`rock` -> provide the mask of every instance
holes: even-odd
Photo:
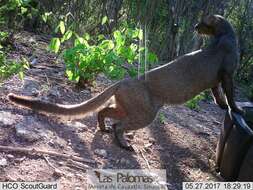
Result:
[[[206,132],[200,131],[196,133],[199,135],[202,136],[210,136],[210,134]]]
[[[62,165],[66,164],[62,161],[58,162],[59,167],[60,166],[64,166]]]
[[[148,143],[143,146],[146,148],[148,148],[152,146],[154,144],[152,143]]]
[[[90,95],[91,94],[90,90],[84,89],[86,90],[82,90],[80,93],[80,95],[85,97],[86,96]]]
[[[75,174],[77,178],[82,179],[84,179],[83,175],[79,174]]]
[[[12,154],[8,154],[6,157],[9,159],[14,159],[15,158]]]
[[[38,63],[38,59],[36,58],[35,58],[31,61],[31,65],[34,65]]]
[[[24,156],[20,158],[16,158],[14,161],[18,163],[19,163],[25,160],[27,158]]]
[[[67,141],[67,145],[71,147],[72,145],[71,139],[68,139]]]
[[[18,123],[15,127],[16,132],[16,136],[20,138],[29,142],[33,142],[38,140],[45,136],[44,132],[41,130],[40,129],[43,124],[42,124],[34,119],[33,117],[26,117],[22,122]]]
[[[152,138],[150,138],[148,139],[149,143],[155,144],[156,140]]]
[[[144,148],[145,152],[148,153],[152,153],[152,150],[149,148]]]
[[[88,131],[89,127],[86,125],[80,122],[76,121],[70,121],[69,124],[70,127],[71,125],[71,128],[75,129],[73,130],[77,129],[77,132],[81,132]]]
[[[96,154],[105,158],[107,157],[107,153],[106,150],[102,149],[95,149],[95,152]]]
[[[127,134],[126,132],[126,137],[128,137],[130,139],[134,139],[134,133],[132,132],[128,132]]]
[[[55,144],[53,139],[51,139],[48,143],[49,146],[54,147],[55,147]]]
[[[31,96],[38,95],[39,93],[39,89],[41,88],[41,84],[38,82],[34,80],[32,80],[27,77],[25,77],[24,82],[23,91],[22,93],[27,96]]]
[[[60,97],[60,95],[58,87],[54,87],[50,89],[48,93],[48,96],[59,97]]]
[[[159,145],[158,145],[154,148],[159,151],[163,151],[165,149]]]
[[[124,158],[121,158],[120,160],[120,164],[124,165],[128,165],[130,162],[130,161]]]
[[[54,177],[59,178],[65,174],[60,170],[56,168],[55,167],[53,174]]]
[[[3,167],[8,165],[7,159],[3,158],[1,158],[0,161],[0,166],[2,166]]]
[[[68,173],[65,174],[66,178],[70,179],[74,178],[74,174]]]
[[[0,111],[0,126],[4,126],[3,127],[14,125],[16,122],[17,124],[17,120],[22,119],[23,116],[19,115],[15,115],[9,112],[4,111]]]
[[[144,145],[144,149],[147,153],[151,153],[151,148],[153,144],[152,143],[148,143]]]

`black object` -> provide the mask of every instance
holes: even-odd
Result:
[[[243,109],[245,110],[245,115],[243,116],[233,112],[227,111],[224,122],[219,139],[216,151],[216,163],[217,169],[220,173],[223,178],[228,181],[234,181],[238,180],[243,181],[253,181],[253,104],[248,102],[236,103]]]

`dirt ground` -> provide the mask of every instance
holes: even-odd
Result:
[[[27,33],[23,33],[16,37],[17,41],[16,48],[9,53],[11,58],[29,57],[29,61],[36,63],[26,72],[23,82],[15,75],[1,84],[0,91],[0,145],[29,148],[33,148],[72,155],[91,160],[86,163],[72,162],[58,157],[44,156],[32,154],[26,154],[15,152],[0,152],[0,181],[58,181],[62,190],[75,189],[85,189],[87,165],[92,168],[129,169],[135,168],[150,169],[166,169],[168,188],[174,190],[181,189],[182,181],[218,181],[223,179],[215,171],[215,151],[217,140],[225,113],[212,102],[201,101],[199,111],[192,110],[184,106],[165,106],[160,111],[155,121],[149,127],[127,134],[136,151],[130,152],[123,150],[116,145],[113,139],[113,135],[101,133],[96,127],[96,113],[82,120],[68,121],[63,121],[57,118],[43,115],[14,106],[7,101],[6,95],[11,92],[37,97],[47,101],[70,104],[71,103],[79,103],[90,98],[101,91],[113,82],[102,76],[98,77],[95,87],[87,89],[78,89],[74,84],[69,82],[64,75],[64,68],[62,63],[55,64],[56,57],[45,51],[48,38]]]

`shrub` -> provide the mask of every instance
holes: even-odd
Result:
[[[35,18],[39,17],[39,11],[37,8],[38,4],[36,1],[30,0],[2,0],[4,1],[0,7],[0,26],[2,26],[14,29],[20,28],[24,26],[25,22],[28,22]]]
[[[99,34],[97,38],[93,39],[90,38],[89,34],[87,34],[80,36],[70,30],[65,31],[64,22],[60,22],[59,26],[56,28],[62,33],[63,37],[61,38],[53,38],[49,46],[51,50],[52,50],[56,53],[60,51],[60,47],[62,43],[70,39],[74,34],[74,47],[64,50],[62,53],[66,66],[66,73],[70,81],[72,81],[89,83],[93,81],[99,73],[103,73],[112,79],[121,79],[127,74],[132,77],[137,75],[137,68],[134,63],[138,62],[139,56],[143,54],[144,48],[138,49],[138,40],[142,40],[142,31],[137,29],[125,28],[121,30],[117,30],[113,32],[113,36],[111,38],[100,35]],[[149,63],[154,63],[158,61],[157,55],[147,51],[147,59]],[[142,64],[141,72],[144,73],[144,65]],[[144,58],[141,56],[142,63]]]
[[[0,51],[0,81],[1,81],[9,77],[14,74],[18,73],[20,78],[23,79],[24,74],[24,70],[28,68],[28,64],[26,60],[24,59],[19,63],[13,60],[8,60],[6,57],[6,56],[3,51]]]
[[[191,109],[198,110],[199,110],[199,106],[198,103],[202,100],[206,99],[206,97],[205,92],[203,92],[201,93],[185,103],[186,106]]]

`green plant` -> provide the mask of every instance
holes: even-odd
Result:
[[[144,50],[144,48],[138,49],[138,45],[135,43],[142,39],[142,31],[138,29],[126,28],[119,30],[114,31],[112,38],[107,38],[103,35],[98,35],[96,39],[91,39],[90,35],[86,33],[82,36],[80,36],[74,32],[70,30],[64,31],[66,30],[64,22],[60,22],[57,28],[62,33],[63,37],[61,38],[53,38],[50,43],[49,48],[56,53],[60,51],[60,47],[62,43],[70,39],[74,35],[74,47],[67,49],[63,51],[63,56],[66,66],[66,73],[69,79],[70,80],[78,82],[83,81],[86,83],[89,83],[93,81],[99,73],[103,73],[112,79],[118,79],[122,78],[127,74],[130,76],[136,76],[137,72],[137,68],[132,64],[137,62],[140,55]],[[157,62],[158,58],[154,53],[148,51],[147,56],[148,62],[152,63]],[[141,71],[143,73],[144,69],[143,63]],[[103,24],[107,20],[103,19]]]
[[[14,38],[14,33],[5,31],[0,31],[0,50],[2,50],[7,51],[13,48],[14,47],[14,43],[13,36]]]
[[[3,26],[8,28],[9,29],[17,29],[22,27],[30,21],[35,20],[33,19],[39,18],[39,13],[40,15],[38,8],[37,9],[38,4],[36,1],[32,0],[3,0],[4,2],[0,7],[0,26]]]
[[[17,61],[12,60],[8,60],[5,55],[4,52],[0,51],[0,81],[1,81],[9,77],[14,74],[18,73],[20,78],[23,79],[24,75],[24,70],[28,68],[28,62],[24,59],[22,59],[20,63],[15,62]]]
[[[204,92],[200,93],[200,94],[196,96],[192,99],[186,102],[185,104],[188,108],[196,110],[199,110],[199,106],[198,104],[201,100],[205,99],[205,93]]]
[[[8,32],[0,31],[0,49],[4,48],[3,47],[1,44],[7,39],[9,35]]]
[[[159,119],[161,124],[166,124],[167,123],[166,116],[165,117],[164,113],[160,113],[159,115]]]

